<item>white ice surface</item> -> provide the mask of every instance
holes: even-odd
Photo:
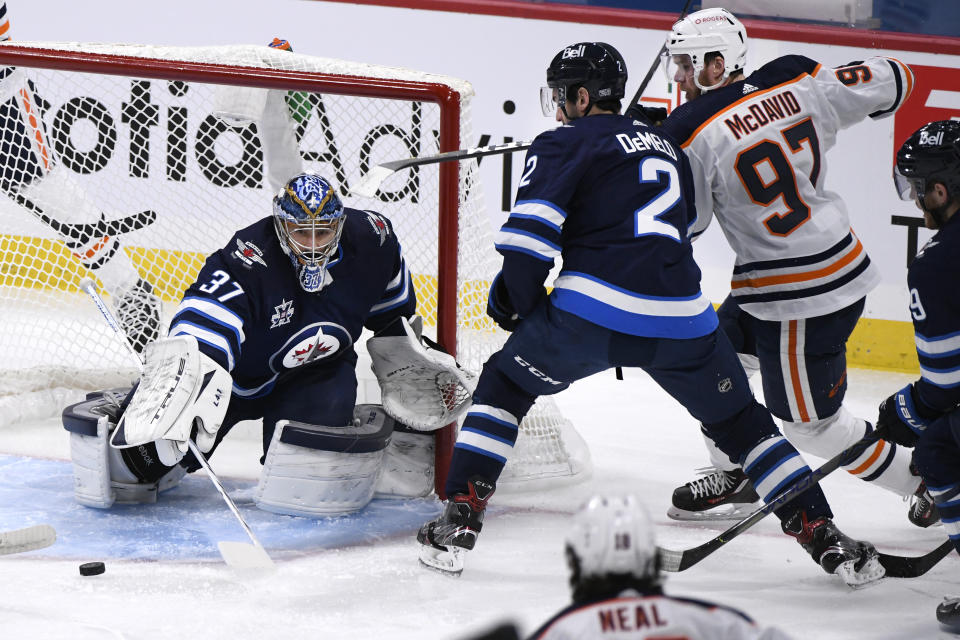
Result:
[[[412,532],[377,543],[297,555],[280,560],[278,572],[264,577],[239,577],[222,564],[209,562],[108,560],[105,575],[81,578],[77,559],[56,559],[55,548],[0,558],[0,638],[115,638],[164,639],[182,637],[237,639],[358,638],[462,639],[475,635],[502,621],[513,620],[528,634],[569,600],[562,550],[569,515],[592,492],[637,493],[655,515],[660,545],[679,549],[700,544],[729,525],[678,524],[664,516],[674,487],[688,480],[706,459],[694,421],[642,373],[627,371],[625,382],[615,381],[612,371],[579,382],[556,398],[591,447],[594,476],[580,485],[536,493],[497,493],[492,502],[499,509],[489,517],[461,579],[447,578],[419,567]],[[911,580],[887,580],[854,592],[820,570],[795,542],[781,534],[772,516],[686,572],[670,575],[665,588],[671,593],[715,601],[743,609],[764,625],[777,625],[798,639],[920,639],[946,637],[938,628],[933,610],[945,593],[957,593],[957,559],[953,554],[925,576]],[[945,538],[941,527],[921,531],[909,524],[902,499],[837,471],[823,482],[840,527],[853,536],[869,539],[885,552],[918,555],[936,547]],[[0,430],[0,452],[67,460],[69,438],[54,420]],[[872,419],[879,401],[911,379],[908,375],[850,370],[847,406],[859,415]],[[220,474],[235,478],[256,478],[259,443],[251,440],[228,440],[211,462]]]

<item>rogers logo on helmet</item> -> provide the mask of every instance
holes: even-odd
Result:
[[[713,16],[701,18],[697,18],[695,21],[695,24],[700,24],[705,22],[724,21],[726,17],[718,15],[719,16]]]

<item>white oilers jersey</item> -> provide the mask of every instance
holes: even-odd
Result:
[[[696,600],[658,595],[642,596],[631,590],[616,598],[589,603],[572,605],[555,616],[531,636],[531,640],[597,640],[601,639],[622,640],[662,640],[670,638],[689,640],[789,640],[788,636],[778,629],[760,627],[744,614],[734,609]]]
[[[844,308],[866,295],[880,281],[879,273],[851,228],[847,210],[841,196],[824,188],[825,152],[834,145],[837,132],[868,117],[876,119],[890,115],[908,98],[914,82],[910,68],[893,58],[877,57],[833,69],[801,56],[785,56],[768,63],[743,80],[705,94],[677,108],[663,125],[686,150],[694,172],[698,219],[690,233],[701,234],[715,214],[737,258],[731,283],[732,294],[744,309],[760,319],[776,320],[823,315]]]

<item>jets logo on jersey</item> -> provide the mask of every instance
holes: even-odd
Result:
[[[384,243],[389,236],[390,232],[389,227],[382,216],[373,212],[367,211],[368,221],[372,227],[375,233],[379,234],[381,247]]]
[[[281,304],[274,306],[275,311],[271,318],[271,322],[270,329],[275,328],[290,323],[291,320],[294,314],[294,310],[292,301],[282,300]]]
[[[299,331],[286,342],[270,359],[269,363],[272,370],[277,373],[323,359],[337,357],[347,350],[352,344],[352,338],[345,328],[338,324],[327,322],[313,323]]]
[[[267,266],[266,262],[262,259],[263,251],[253,243],[237,239],[237,249],[232,255],[239,259],[246,268],[251,268],[255,263],[265,267]]]

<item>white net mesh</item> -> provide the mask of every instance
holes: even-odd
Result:
[[[314,169],[341,186],[349,206],[383,212],[393,222],[412,273],[426,330],[449,344],[455,335],[458,361],[475,373],[505,337],[485,315],[486,292],[499,264],[482,204],[476,161],[461,163],[459,172],[434,164],[399,172],[384,183],[376,199],[353,198],[347,192],[371,166],[384,161],[462,147],[472,141],[469,110],[472,89],[465,81],[412,71],[313,57],[267,47],[245,46],[180,48],[134,45],[20,43],[0,46],[4,67],[0,67],[0,324],[0,353],[5,365],[0,378],[0,423],[29,417],[34,409],[54,414],[72,396],[68,389],[86,390],[127,385],[137,376],[127,354],[77,285],[85,276],[94,278],[136,346],[164,333],[181,293],[192,283],[207,254],[223,246],[236,230],[270,214],[271,173],[287,169],[261,142],[271,123],[255,119],[267,100],[282,100],[290,115],[303,168]],[[589,469],[588,454],[572,428],[548,398],[538,403],[523,426],[516,451],[504,474],[504,482],[583,474]]]

